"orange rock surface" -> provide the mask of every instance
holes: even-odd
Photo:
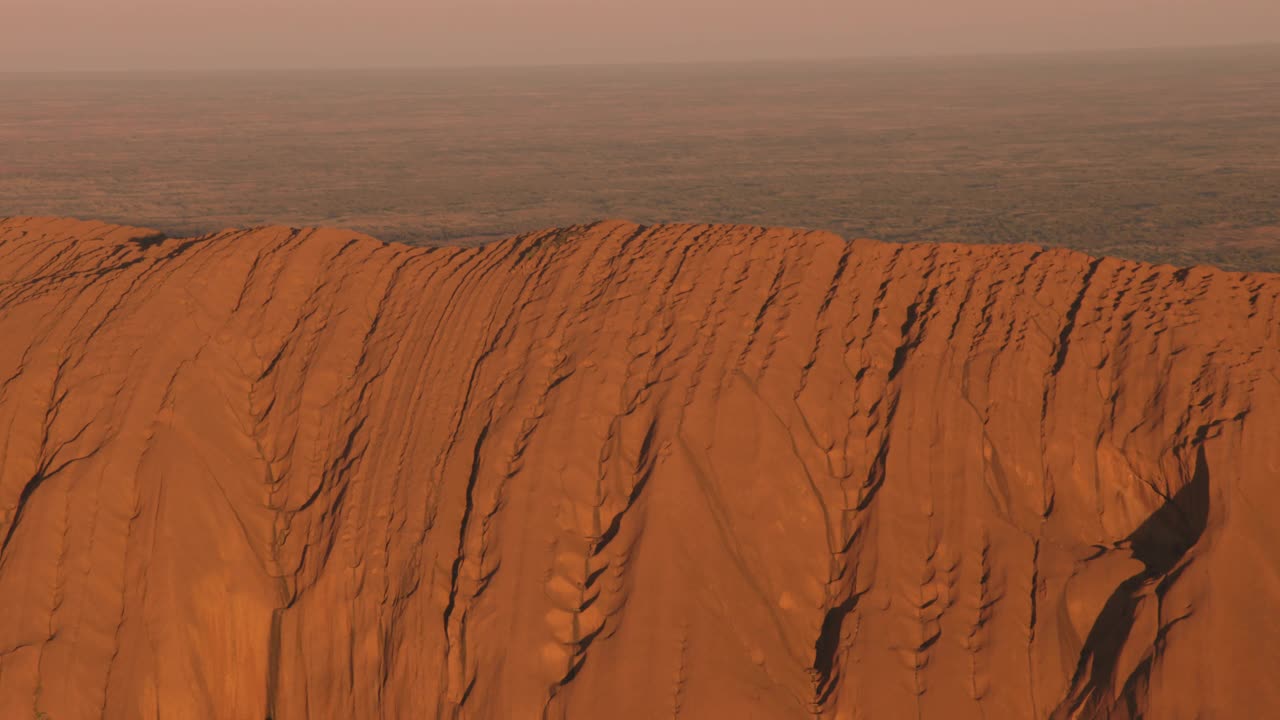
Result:
[[[895,245],[803,232],[736,227],[599,224],[525,236],[477,249],[414,249],[343,231],[266,228],[184,240],[99,223],[27,218],[0,222],[0,718],[801,718],[1270,717],[1280,705],[1280,276],[1155,266],[1027,246]]]

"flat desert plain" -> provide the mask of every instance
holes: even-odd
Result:
[[[0,74],[0,215],[68,215],[147,226],[178,236],[270,223],[341,226],[412,244],[479,243],[534,230],[614,217],[641,222],[723,222],[829,230],[850,238],[988,243],[1028,242],[1150,261],[1212,264],[1234,270],[1280,270],[1280,46],[1246,48],[817,63],[336,72]]]

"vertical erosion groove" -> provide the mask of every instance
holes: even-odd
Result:
[[[0,715],[64,717],[550,717],[1160,717],[1177,714],[1267,718],[1280,703],[1280,627],[1248,619],[1278,602],[1274,478],[1280,413],[1280,281],[1275,276],[1173,268],[1022,247],[850,243],[823,233],[703,225],[641,226],[609,221],[532,234],[477,249],[405,247],[343,231],[261,228],[190,239],[67,219],[0,218]]]

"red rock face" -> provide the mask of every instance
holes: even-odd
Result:
[[[410,248],[340,231],[271,228],[183,240],[93,223],[15,218],[0,225],[0,718],[536,718],[767,718],[1264,717],[1280,705],[1280,488],[1280,277],[1155,266],[1026,247],[890,245],[813,233],[735,227],[598,225],[530,235],[474,250]]]

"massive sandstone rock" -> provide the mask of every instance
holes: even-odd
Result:
[[[1266,717],[1280,699],[1280,277],[1156,266],[1027,247],[892,245],[812,233],[739,227],[598,225],[528,235],[479,249],[413,249],[342,231],[269,228],[171,240],[143,230],[47,219],[7,219],[0,233],[0,718],[779,718]]]

